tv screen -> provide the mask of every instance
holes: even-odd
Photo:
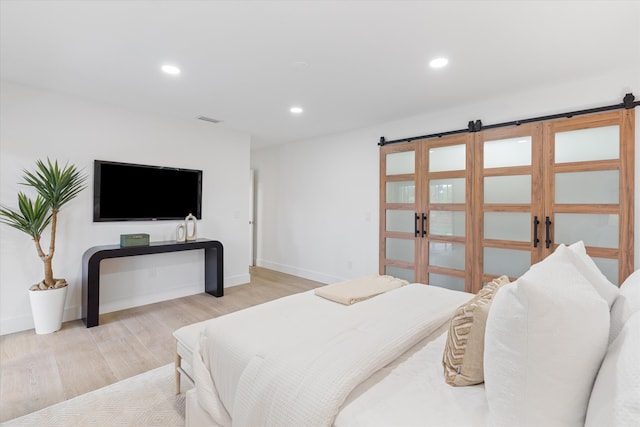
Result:
[[[99,160],[94,160],[94,222],[119,221],[172,220],[184,219],[190,213],[201,220],[202,178],[202,170],[195,170],[112,162]]]

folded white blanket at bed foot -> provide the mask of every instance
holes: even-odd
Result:
[[[349,305],[357,303],[398,288],[407,285],[407,281],[386,275],[373,275],[360,278],[332,284],[320,287],[315,289],[315,294],[319,296],[341,304]]]

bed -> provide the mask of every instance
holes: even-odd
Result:
[[[587,257],[583,245],[561,246],[555,253],[514,282],[497,286],[491,291],[490,304],[482,305],[486,295],[474,295],[421,284],[407,284],[348,306],[318,296],[312,291],[290,296],[208,321],[194,350],[193,367],[196,387],[187,393],[186,425],[253,426],[419,426],[550,425],[640,425],[640,369],[635,361],[640,359],[640,274],[631,275],[620,289],[607,282]],[[488,318],[479,333],[486,347],[480,355],[485,375],[478,384],[454,387],[446,382],[442,358],[451,344],[453,324],[459,313],[469,313],[469,307],[485,307]]]

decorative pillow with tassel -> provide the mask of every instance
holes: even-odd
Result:
[[[509,277],[502,276],[485,285],[471,300],[457,308],[450,324],[442,362],[444,369],[445,382],[453,386],[467,386],[479,384],[484,381],[484,371],[483,366],[485,326],[491,303],[499,288],[509,283]]]

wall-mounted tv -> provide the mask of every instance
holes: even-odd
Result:
[[[183,219],[190,213],[201,220],[202,192],[202,170],[197,170],[123,163],[94,160],[94,222],[121,221],[176,220]]]

